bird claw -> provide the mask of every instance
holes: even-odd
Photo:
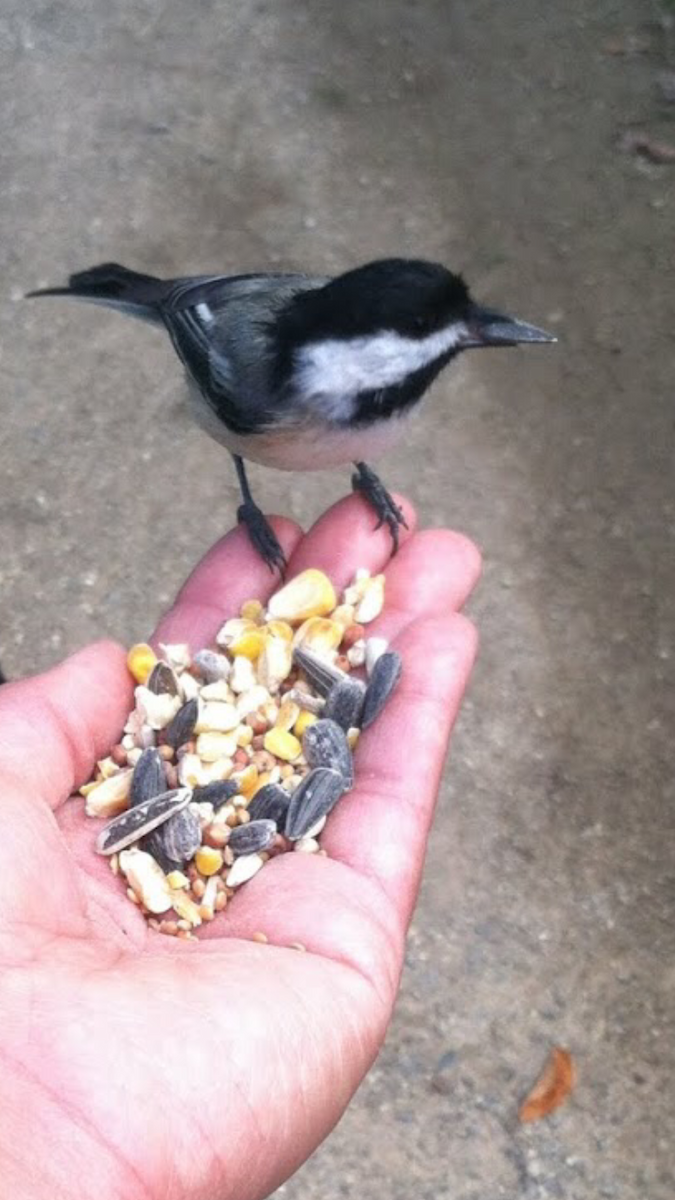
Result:
[[[237,509],[237,521],[245,526],[250,540],[256,550],[264,560],[272,573],[277,570],[284,581],[287,564],[282,548],[272,528],[260,508],[254,504],[245,502]]]
[[[352,477],[352,488],[363,495],[374,509],[379,519],[373,530],[378,531],[385,523],[389,529],[393,544],[393,553],[397,553],[399,546],[399,527],[408,528],[402,509],[395,502],[374,471],[365,464],[359,464],[356,472]]]

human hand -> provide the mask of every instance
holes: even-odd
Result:
[[[289,578],[308,566],[321,566],[341,588],[361,565],[387,574],[385,610],[369,631],[387,636],[404,658],[401,684],[380,718],[362,735],[355,756],[357,787],[340,801],[321,838],[329,856],[290,854],[272,860],[192,942],[163,938],[147,928],[93,848],[92,823],[69,794],[90,776],[95,762],[117,740],[133,698],[123,650],[111,642],[88,647],[44,675],[0,688],[0,1078],[0,1172],[3,1194],[19,1200],[254,1200],[268,1195],[304,1161],[337,1121],[378,1052],[389,1021],[400,978],[406,930],[414,905],[447,742],[475,655],[475,630],[458,612],[480,571],[477,551],[464,538],[444,530],[414,532],[414,512],[403,506],[410,529],[393,559],[388,529],[373,532],[371,510],[355,495],[335,505],[306,535],[285,518],[272,522],[289,562]],[[199,564],[155,634],[159,640],[205,645],[247,597],[269,595],[276,583],[239,528],[226,535]],[[256,930],[265,930],[269,945],[250,940]]]

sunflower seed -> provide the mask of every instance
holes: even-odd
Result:
[[[193,800],[199,803],[205,802],[210,803],[216,812],[238,792],[238,785],[236,781],[229,779],[214,782],[194,788]]]
[[[266,819],[274,821],[279,832],[283,833],[285,830],[286,820],[290,802],[290,797],[288,793],[279,783],[268,783],[258,790],[250,802],[247,809],[251,822]]]
[[[182,868],[194,855],[201,845],[201,824],[198,816],[192,810],[188,806],[165,823],[148,834],[141,843],[141,848],[151,854],[165,872]]]
[[[227,679],[231,670],[231,665],[226,656],[205,648],[194,655],[193,663],[206,683],[212,683]]]
[[[294,649],[294,659],[296,663],[303,671],[309,681],[322,696],[326,697],[335,684],[347,678],[347,674],[323,658],[300,645]]]
[[[362,729],[366,729],[377,717],[383,709],[399,682],[402,671],[402,661],[400,655],[394,651],[387,651],[379,656],[374,664],[366,692],[361,723]]]
[[[179,687],[177,679],[173,671],[170,666],[164,662],[158,661],[152,670],[146,684],[147,688],[155,694],[162,694],[179,695]]]
[[[182,706],[164,730],[164,742],[176,749],[192,739],[198,715],[199,704],[198,699],[194,698]]]
[[[156,748],[148,748],[142,752],[134,768],[131,783],[129,799],[129,807],[134,807],[158,796],[165,792],[167,787],[164,764]]]
[[[345,730],[354,726],[360,726],[366,688],[362,681],[346,676],[333,685],[327,697],[324,712],[324,716],[335,721]]]
[[[328,767],[338,771],[343,776],[345,791],[353,786],[354,776],[352,756],[344,729],[335,721],[328,719],[320,719],[305,729],[302,739],[303,752],[310,767]]]
[[[169,791],[128,809],[110,822],[97,838],[96,848],[99,853],[109,855],[130,845],[178,813],[188,805],[192,797],[192,791],[188,787]]]
[[[248,824],[236,826],[232,828],[228,842],[229,847],[235,856],[257,853],[270,847],[277,833],[276,823],[270,819],[251,820]]]
[[[330,812],[345,791],[343,776],[339,772],[329,768],[319,767],[309,772],[291,796],[286,823],[285,834],[289,839],[294,841],[304,836],[305,832],[313,827],[320,818]]]

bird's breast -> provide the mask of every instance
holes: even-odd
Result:
[[[406,431],[408,414],[394,415],[380,421],[374,421],[366,427],[357,427],[311,418],[293,422],[286,419],[274,428],[268,428],[258,433],[242,435],[232,432],[219,418],[198,389],[190,386],[190,400],[193,416],[203,429],[231,452],[244,458],[276,469],[292,471],[307,471],[333,468],[359,460],[375,459],[388,451]]]

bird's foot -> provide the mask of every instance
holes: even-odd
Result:
[[[385,522],[388,527],[392,538],[395,554],[399,545],[399,527],[408,528],[404,515],[401,509],[395,502],[374,471],[363,462],[355,463],[357,469],[352,478],[352,486],[353,490],[361,493],[368,501],[375,511],[379,519],[375,528],[379,529]]]
[[[281,546],[270,524],[259,507],[251,501],[246,501],[237,509],[237,521],[245,526],[251,542],[272,572],[278,570],[283,580],[287,565],[286,559]]]

